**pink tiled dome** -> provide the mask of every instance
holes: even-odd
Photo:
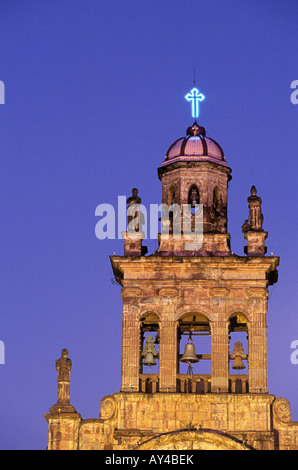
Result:
[[[205,161],[207,160],[226,165],[226,163],[223,151],[219,144],[209,137],[206,137],[205,129],[196,123],[187,129],[186,136],[178,139],[172,144],[168,150],[163,165],[175,162],[176,161]]]

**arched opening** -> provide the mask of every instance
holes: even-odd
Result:
[[[179,319],[177,327],[177,349],[178,353],[177,362],[177,391],[191,393],[206,393],[211,391],[211,331],[208,318],[204,315],[197,312],[191,312],[184,315]]]
[[[160,332],[159,323],[159,319],[156,313],[152,312],[148,312],[140,319],[140,370],[140,391],[151,393],[157,392],[159,388],[159,336]]]
[[[173,187],[171,187],[168,192],[167,199],[167,204],[170,209],[172,205],[172,210],[169,210],[169,233],[173,233],[174,223],[175,222],[177,222],[177,210],[174,209],[176,203],[176,199],[175,188]],[[179,217],[180,215],[180,210],[179,212]],[[179,222],[177,223],[180,223],[180,219]]]
[[[229,387],[231,392],[238,393],[244,393],[248,392],[248,324],[247,317],[241,312],[239,313],[234,313],[229,320]]]
[[[191,210],[191,214],[195,214],[196,210],[197,212],[197,207],[200,203],[200,196],[199,191],[196,185],[193,184],[190,188],[188,194],[188,203],[190,206]]]

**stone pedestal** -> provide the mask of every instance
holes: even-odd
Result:
[[[249,231],[245,233],[244,232],[244,237],[247,241],[247,245],[248,246],[244,247],[244,251],[247,255],[248,256],[263,256],[267,253],[267,249],[265,245],[265,240],[268,236],[268,232],[262,231]]]

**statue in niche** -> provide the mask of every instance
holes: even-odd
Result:
[[[173,210],[169,211],[169,219],[168,221],[164,221],[163,219],[163,232],[166,233],[167,233],[167,227],[168,229],[168,233],[173,233],[174,220],[174,208],[172,208]],[[174,205],[175,205],[175,200],[176,200],[174,188],[171,188],[168,194],[168,199],[167,197],[168,202],[168,206],[170,207]]]
[[[68,404],[70,400],[70,375],[72,366],[72,362],[70,358],[68,358],[68,349],[63,349],[61,353],[61,357],[56,361],[56,369],[58,372],[58,403],[64,404]]]
[[[189,198],[189,203],[191,206],[191,208],[193,208],[200,203],[199,191],[198,190],[196,187],[192,187],[190,191]]]
[[[190,206],[191,210],[190,217],[190,229],[192,232],[195,231],[195,215],[197,207],[196,206],[200,204],[200,197],[198,189],[194,186],[192,186],[189,191],[188,202]],[[185,213],[183,217],[187,217]]]
[[[140,219],[141,215],[142,215],[138,209],[140,204],[141,204],[141,199],[138,195],[138,189],[133,187],[132,192],[132,196],[131,196],[127,199],[128,209],[127,207],[128,219],[128,231],[131,232],[139,232],[140,230]]]
[[[247,200],[249,204],[249,219],[245,221],[242,227],[242,232],[245,233],[249,231],[263,231],[263,215],[261,210],[261,206],[262,202],[261,198],[257,196],[257,191],[255,186],[251,186],[251,196],[248,197]]]
[[[222,211],[223,206],[222,201],[222,199],[220,191],[218,187],[215,187],[213,195],[213,208],[214,210],[216,215],[220,215]]]
[[[211,212],[215,231],[220,233],[224,233],[226,232],[227,222],[227,213],[226,208],[223,204],[221,193],[219,188],[216,186],[213,192],[213,198],[212,207],[210,212]]]

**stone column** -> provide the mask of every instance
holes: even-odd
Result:
[[[140,340],[139,323],[136,317],[137,306],[131,304],[128,297],[127,299],[123,294],[123,312],[122,335],[122,353],[121,376],[121,391],[130,392],[139,390],[139,371],[140,349]]]
[[[267,305],[266,298],[267,294],[264,290],[262,295],[255,294],[257,295],[249,298],[251,316],[251,320],[249,323],[248,363],[249,375],[249,393],[268,393],[267,382],[267,328],[266,319]]]
[[[229,353],[228,330],[228,322],[223,320],[217,320],[211,323],[211,392],[217,392],[224,393],[228,392],[228,382],[229,366],[228,357]]]
[[[175,318],[174,319],[176,308],[176,300],[178,297],[178,291],[174,288],[162,288],[160,292],[162,307],[162,316],[160,324],[160,377],[159,388],[160,392],[176,392],[177,361],[177,328]]]
[[[177,337],[176,322],[167,320],[161,322],[160,329],[160,379],[159,390],[162,392],[176,392],[176,373],[177,365],[176,367],[177,355]]]

